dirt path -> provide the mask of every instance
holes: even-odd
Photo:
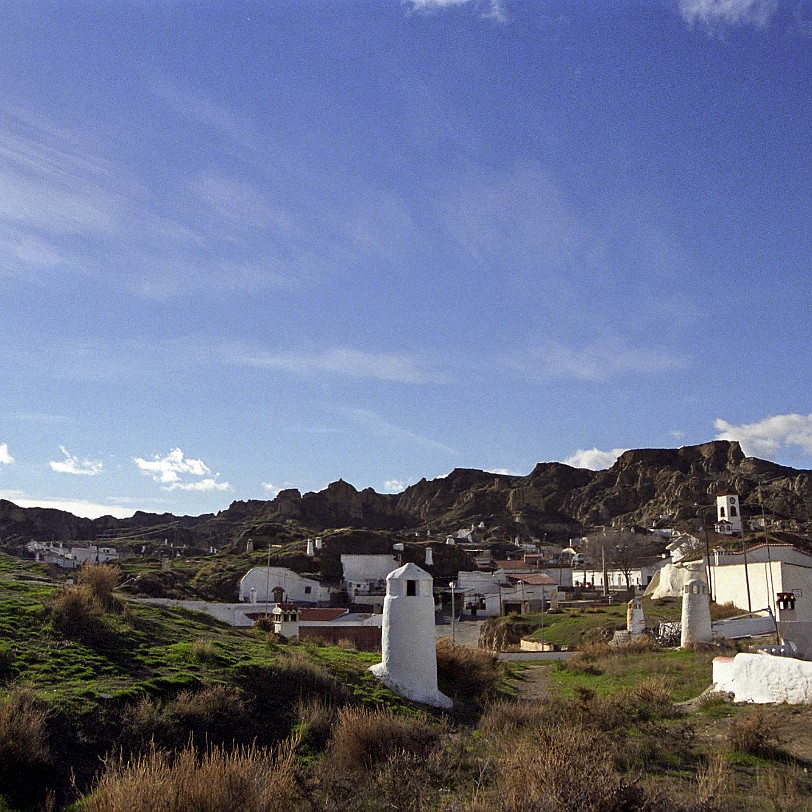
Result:
[[[544,698],[549,696],[549,665],[529,664],[523,671],[517,683],[519,697],[524,700],[532,700]]]

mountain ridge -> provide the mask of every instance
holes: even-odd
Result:
[[[379,531],[421,531],[437,535],[484,522],[490,533],[505,537],[565,537],[599,525],[652,525],[666,520],[676,527],[698,521],[701,513],[714,505],[714,493],[726,486],[738,491],[745,513],[760,513],[759,482],[766,512],[801,529],[812,529],[812,472],[745,456],[737,441],[718,440],[674,449],[634,449],[624,452],[611,467],[598,471],[576,468],[557,462],[539,462],[527,476],[495,473],[459,467],[443,477],[419,481],[398,494],[379,494],[371,488],[359,490],[341,478],[323,490],[302,494],[296,489],[283,490],[273,500],[237,500],[222,512],[195,517],[138,512],[126,520],[107,516],[90,520],[51,508],[22,508],[7,500],[0,500],[0,535],[5,546],[11,539],[17,546],[31,539],[60,541],[93,540],[136,534],[151,537],[170,527],[174,543],[200,547],[231,542],[280,526],[299,528],[304,532],[321,532],[333,528],[345,527]]]

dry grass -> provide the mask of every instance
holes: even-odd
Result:
[[[32,689],[15,685],[0,698],[0,789],[7,799],[27,807],[41,789],[44,772],[51,760],[47,729],[48,713],[37,700]]]
[[[499,662],[493,653],[485,650],[457,644],[446,638],[441,638],[436,645],[438,680],[441,690],[454,699],[460,699],[480,705],[485,704],[495,693],[498,680],[501,672]]]
[[[409,753],[421,756],[427,755],[438,741],[438,731],[430,725],[425,717],[411,718],[398,717],[390,712],[348,707],[339,712],[328,748],[327,759],[330,769],[343,773],[369,769],[397,753]]]
[[[50,757],[47,739],[47,730],[46,725],[48,713],[38,702],[32,689],[16,685],[6,692],[0,701],[0,768],[5,771],[27,765],[37,766],[46,763]]]
[[[623,777],[615,768],[610,742],[594,731],[573,726],[560,726],[554,729],[542,728],[523,737],[502,737],[491,743],[493,776],[486,787],[480,787],[475,796],[464,808],[473,812],[626,812],[647,808],[647,799],[643,790]]]
[[[777,765],[759,771],[757,778],[757,785],[760,796],[764,799],[764,808],[770,812],[795,812],[799,810],[811,808],[808,792],[809,788],[803,786],[805,777],[803,769],[797,764]]]
[[[173,755],[154,747],[143,756],[127,761],[120,757],[105,762],[105,768],[90,794],[81,799],[76,808],[90,812],[234,812],[288,812],[302,806],[294,754],[296,742],[288,742],[274,753],[251,746],[230,751],[214,746],[200,756],[191,746]]]

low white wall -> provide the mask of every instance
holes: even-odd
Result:
[[[735,658],[717,657],[713,663],[713,679],[716,690],[732,693],[736,702],[807,704],[812,703],[812,663],[792,658],[760,654],[739,653]]]
[[[249,627],[253,625],[253,621],[247,616],[247,612],[256,613],[262,611],[262,606],[258,604],[234,603],[214,603],[199,601],[155,598],[153,599],[134,599],[143,603],[161,606],[173,606],[204,613],[232,626]]]

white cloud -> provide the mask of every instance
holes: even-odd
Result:
[[[523,472],[519,472],[511,469],[503,468],[489,468],[485,470],[489,473],[511,476],[524,476]]]
[[[614,337],[578,348],[559,343],[549,343],[528,352],[522,358],[511,361],[509,365],[536,379],[565,378],[598,382],[624,375],[666,373],[684,368],[686,361],[682,357],[663,350],[634,347],[619,338]]]
[[[304,375],[324,372],[356,379],[376,379],[402,383],[416,384],[438,382],[439,378],[422,369],[420,364],[409,356],[401,354],[366,352],[344,347],[335,347],[317,353],[253,352],[237,348],[230,352],[233,362],[248,366],[273,369]]]
[[[150,460],[137,457],[132,459],[136,466],[144,473],[163,486],[164,490],[202,491],[227,490],[231,488],[230,483],[217,481],[219,474],[211,475],[212,471],[201,459],[186,458],[180,448],[174,448],[164,457],[156,455]],[[202,477],[202,479],[185,480],[181,477]]]
[[[191,491],[223,491],[231,489],[231,485],[226,482],[219,482],[213,478],[205,478],[205,479],[187,483],[177,482],[173,482],[164,489],[170,491],[176,490]]]
[[[128,518],[134,514],[136,508],[113,504],[106,504],[77,499],[54,497],[44,497],[40,498],[29,496],[21,491],[0,491],[0,498],[6,499],[23,508],[43,508],[67,511],[77,516],[93,519],[107,515],[111,515],[117,518]]]
[[[394,479],[384,481],[384,493],[400,493],[407,487],[407,483],[405,481]]]
[[[0,464],[6,465],[14,463],[14,458],[9,452],[7,443],[2,443],[0,446]]]
[[[69,453],[64,446],[59,446],[60,450],[64,456],[64,460],[50,461],[49,465],[54,472],[76,475],[93,476],[103,473],[103,463],[98,460],[80,459],[76,456]]]
[[[711,28],[728,25],[741,25],[748,24],[764,28],[775,13],[779,4],[778,0],[680,0],[680,11],[684,19],[690,24],[699,23]]]
[[[268,482],[261,483],[264,490],[274,499],[283,488],[276,486],[272,483]]]
[[[745,453],[749,456],[765,455],[771,456],[782,450],[795,448],[812,455],[812,414],[806,415],[792,413],[769,417],[755,423],[734,425],[720,418],[715,421],[715,428],[719,433],[715,439],[734,440],[739,441]]]
[[[564,464],[578,468],[584,468],[594,470],[602,470],[611,467],[621,454],[629,449],[617,448],[610,451],[603,451],[596,448],[590,449],[580,449],[563,461]]]

